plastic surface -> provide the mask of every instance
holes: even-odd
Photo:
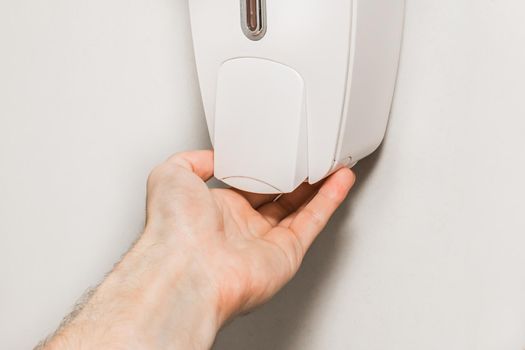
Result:
[[[384,137],[386,129],[396,82],[403,29],[405,4],[403,0],[359,0],[354,2],[352,38],[348,78],[341,131],[336,159],[339,163],[349,157],[356,162],[367,156],[377,149]]]
[[[226,61],[219,70],[216,106],[215,131],[215,176],[230,185],[247,191],[261,193],[291,192],[308,177],[306,145],[306,124],[304,90],[304,83],[298,73],[288,67],[268,60],[251,58],[243,58]]]
[[[298,174],[296,161],[288,162],[289,169],[273,168],[278,160],[269,160],[282,154],[295,152],[296,143],[290,144],[285,137],[261,140],[254,127],[245,128],[236,122],[242,119],[245,108],[252,109],[259,105],[257,89],[249,89],[253,94],[245,94],[243,102],[223,90],[231,84],[218,84],[224,62],[242,58],[264,59],[288,67],[301,77],[304,85],[304,99],[306,122],[306,145],[298,152],[307,159],[307,173],[303,179],[315,184],[346,163],[354,163],[374,151],[384,138],[395,82],[403,24],[404,0],[314,0],[306,2],[302,0],[266,0],[264,37],[259,40],[250,40],[243,29],[242,0],[189,0],[197,67],[204,106],[210,133],[217,154],[216,165],[222,174],[234,174],[239,177],[265,178],[267,172],[283,178],[272,182],[289,184],[291,174]],[[220,144],[229,142],[222,139],[227,132],[216,133],[216,126],[232,123],[227,127],[240,133],[251,133],[238,143],[236,148],[251,149],[252,157],[261,159],[257,175],[253,174],[254,167],[247,156],[239,160],[235,147],[224,148]],[[284,106],[275,105],[270,108],[280,118],[269,118],[280,133],[291,133],[292,138],[299,131],[291,128],[295,115],[286,116],[280,111],[289,108],[287,101],[294,92],[282,91]],[[218,114],[217,97],[230,96],[228,104],[241,104],[246,108],[221,105],[221,109],[240,114],[221,121],[225,113]],[[230,181],[233,186],[249,191],[253,186]],[[246,80],[254,76],[254,72],[246,72]],[[277,188],[281,192],[289,192],[288,187]],[[259,114],[267,116],[270,109],[264,110]],[[279,149],[273,155],[267,150]],[[242,168],[226,169],[234,165]],[[250,86],[257,86],[255,79]],[[293,159],[287,154],[284,159]]]

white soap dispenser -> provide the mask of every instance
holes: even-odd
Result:
[[[395,85],[402,34],[404,11],[404,0],[189,0],[192,29],[197,67],[206,116],[215,153],[215,176],[232,187],[255,193],[289,193],[305,181],[316,183],[341,167],[354,164],[374,151],[382,142],[386,128]]]

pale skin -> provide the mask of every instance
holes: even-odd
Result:
[[[83,349],[210,349],[220,328],[229,320],[268,301],[296,274],[308,249],[345,198],[356,180],[350,169],[341,169],[321,184],[313,186],[305,184],[293,193],[277,198],[273,195],[256,195],[229,189],[209,189],[205,182],[213,176],[213,153],[209,151],[195,151],[176,155],[154,169],[148,181],[147,217],[145,230],[138,241],[77,312],[47,341],[39,347],[48,350]]]

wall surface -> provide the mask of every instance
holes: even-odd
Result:
[[[217,350],[295,349],[412,350],[517,350],[525,348],[525,39],[525,2],[518,0],[407,0],[406,30],[400,74],[387,140],[379,153],[357,165],[359,182],[351,197],[310,252],[298,277],[271,303],[229,325],[218,338]],[[175,151],[209,147],[195,74],[186,1],[114,0],[1,0],[0,13],[0,349],[28,349],[53,330],[87,287],[96,285],[140,232],[144,209],[144,184],[150,168]]]

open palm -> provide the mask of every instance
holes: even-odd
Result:
[[[230,189],[209,189],[205,182],[213,176],[213,151],[197,151],[175,155],[153,171],[148,184],[148,206],[147,229],[165,233],[165,241],[170,241],[193,257],[207,278],[206,283],[212,284],[219,294],[226,318],[248,310],[268,300],[292,278],[299,268],[306,252],[348,193],[356,178],[349,169],[341,169],[320,185],[303,184],[295,192],[278,197],[274,195],[257,195]]]

